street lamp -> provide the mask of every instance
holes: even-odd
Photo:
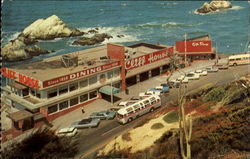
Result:
[[[184,58],[185,65],[186,67],[186,59],[187,61],[186,56],[187,49],[186,46],[187,38],[187,34],[185,32],[184,36],[185,40],[185,58],[184,56],[185,60]]]

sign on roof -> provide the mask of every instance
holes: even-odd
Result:
[[[112,63],[99,66],[87,69],[81,71],[66,75],[62,76],[52,79],[48,80],[43,82],[43,86],[44,88],[47,87],[58,84],[68,81],[72,80],[86,76],[100,72],[120,65],[119,61],[117,61]]]
[[[166,49],[155,52],[145,55],[137,57],[132,59],[126,60],[125,65],[125,69],[128,70],[129,70],[140,67],[144,65],[150,64],[151,63],[156,62],[163,59],[168,58],[173,55],[173,48],[168,48],[170,49]]]
[[[203,40],[199,41],[186,41],[186,43],[185,45],[185,41],[176,41],[176,50],[180,53],[185,53],[185,46],[186,48],[186,53],[193,53],[202,52],[200,53],[205,52],[212,52],[212,48],[211,41],[209,40]]]
[[[12,79],[32,88],[39,89],[39,81],[37,79],[24,75],[20,73],[16,72],[15,71],[5,67],[4,67],[0,70],[2,71],[2,75],[8,78]]]

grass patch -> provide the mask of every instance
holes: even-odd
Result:
[[[166,123],[170,123],[177,122],[179,120],[178,111],[174,110],[176,111],[172,111],[166,114],[163,118],[163,119]]]
[[[164,127],[165,126],[161,123],[156,123],[152,125],[151,128],[152,129],[160,129]]]

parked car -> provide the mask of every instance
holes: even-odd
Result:
[[[154,88],[150,88],[148,91],[158,92],[163,93],[169,92],[169,86],[164,87],[162,86],[157,86]]]
[[[99,125],[100,121],[100,119],[86,118],[84,119],[83,119],[79,121],[74,122],[70,125],[73,127],[78,128],[84,128],[97,127]]]
[[[161,93],[160,92],[150,91],[148,89],[148,91],[140,93],[139,94],[140,97],[146,97],[154,95],[160,95]]]
[[[195,70],[195,72],[193,73],[199,74],[201,76],[206,76],[207,75],[207,71],[205,70],[198,69],[200,70]]]
[[[185,77],[186,78],[189,80],[195,80],[200,78],[200,75],[195,73],[189,72],[191,73],[187,73]]]
[[[121,102],[116,106],[121,107],[126,107],[130,105],[135,103],[137,101],[123,101]]]
[[[206,68],[207,72],[218,72],[218,68],[216,67],[210,66],[212,67],[208,67]]]
[[[165,89],[168,89],[168,92],[170,87],[168,83],[163,83],[159,86],[161,86]]]
[[[134,96],[130,98],[130,100],[135,101],[141,100],[142,98],[138,96]]]
[[[171,80],[168,82],[169,88],[179,88],[181,83],[180,81],[175,80]]]
[[[218,69],[222,70],[223,69],[228,69],[229,68],[228,64],[219,64],[215,66],[219,68]]]
[[[95,112],[90,115],[90,118],[94,118],[103,120],[106,119],[114,119],[114,118],[116,114],[115,112],[109,111],[101,111],[99,112]]]
[[[182,83],[188,83],[188,78],[185,78],[185,75],[182,75],[176,79],[176,81],[180,81]]]
[[[77,133],[77,129],[74,127],[69,127],[67,128],[63,128],[56,132],[56,135],[59,136],[75,136]]]

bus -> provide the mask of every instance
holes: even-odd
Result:
[[[117,113],[116,117],[118,122],[124,124],[128,123],[137,118],[138,118],[143,115],[149,112],[151,112],[155,110],[156,109],[161,106],[161,99],[160,97],[156,95],[152,95],[137,102],[133,104],[126,107],[122,108],[117,111]]]
[[[229,66],[235,66],[243,64],[250,64],[250,53],[246,53],[248,54],[241,54],[229,56],[228,61],[229,59]]]

